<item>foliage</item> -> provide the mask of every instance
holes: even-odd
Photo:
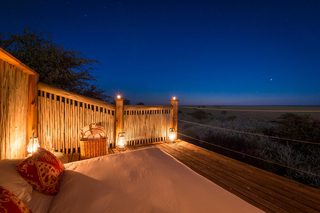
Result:
[[[272,139],[268,137],[253,136],[232,132],[222,129],[214,129],[187,123],[179,122],[179,132],[208,142],[218,146],[209,145],[189,138],[181,138],[203,147],[222,154],[273,172],[311,186],[320,187],[320,159],[319,155],[320,151],[320,146],[312,144],[304,144],[287,140]],[[302,114],[285,113],[280,116],[278,114],[255,113],[240,113],[236,114],[222,113],[222,111],[213,112],[212,116],[207,115],[204,110],[200,109],[198,113],[191,111],[188,117],[181,113],[181,117],[186,120],[202,123],[210,125],[249,132],[263,133],[269,135],[285,138],[316,142],[320,142],[320,122],[315,115],[312,118],[310,115]],[[236,152],[248,154],[266,160],[262,161],[254,158],[247,157]],[[268,163],[264,161],[275,162],[276,164]],[[182,112],[190,110],[182,108]],[[227,150],[219,147],[219,146],[227,148]],[[288,169],[290,168],[295,168],[298,170]],[[209,118],[214,116],[214,120]],[[237,152],[228,151],[229,149]]]
[[[288,166],[312,173],[320,174],[319,166],[320,160],[319,155],[320,149],[318,145],[296,143],[289,140],[285,145],[275,141],[270,141],[263,146],[263,151],[259,154],[264,157]],[[276,124],[273,127],[265,129],[265,134],[286,138],[320,143],[320,121],[313,118],[308,115],[301,115],[290,113],[286,113],[281,116],[272,123]],[[304,183],[320,187],[320,178],[313,175],[307,175],[303,172],[291,171],[286,172],[288,177],[298,180]]]
[[[204,120],[210,118],[210,116],[211,114],[206,112],[202,110],[196,110],[188,114],[190,115],[195,119],[200,120]]]
[[[131,105],[131,101],[128,99],[124,99],[124,105]]]
[[[140,103],[137,103],[137,105],[146,105],[142,102],[138,102]]]
[[[320,121],[312,118],[311,119],[310,115],[299,115],[291,113],[287,113],[282,115],[276,120],[272,122],[276,125],[275,126],[267,129],[265,129],[264,133],[268,135],[272,135],[281,137],[294,139],[311,141],[320,143]]]
[[[222,115],[226,115],[227,113],[228,112],[224,110],[222,111],[221,112]]]
[[[229,116],[227,118],[228,121],[233,121],[237,119],[237,116],[233,115]]]
[[[24,63],[39,73],[39,80],[44,83],[73,92],[83,95],[104,100],[108,99],[103,90],[99,89],[94,85],[91,82],[95,80],[90,73],[93,65],[97,61],[83,57],[80,53],[72,50],[68,50],[54,43],[46,36],[35,33],[25,29],[22,34],[11,34],[5,38],[4,36],[0,36],[0,47],[9,52]]]

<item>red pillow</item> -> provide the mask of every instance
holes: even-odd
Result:
[[[63,174],[64,166],[59,159],[58,159],[50,152],[42,148],[38,148],[38,150],[30,157],[26,159],[17,165],[17,169],[20,174],[27,182],[33,186],[33,188],[45,194],[54,195],[58,193],[60,180]]]
[[[11,213],[9,212],[16,213],[31,213],[31,210],[15,195],[6,189],[0,186],[0,212],[6,212]]]

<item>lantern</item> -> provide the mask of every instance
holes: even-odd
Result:
[[[120,132],[118,135],[118,140],[117,147],[120,149],[125,149],[126,145],[127,145],[125,137],[125,132]]]
[[[28,144],[27,148],[27,152],[30,154],[32,154],[37,151],[37,150],[40,146],[39,141],[37,137],[31,137]]]
[[[169,131],[169,139],[172,143],[173,142],[177,139],[177,133],[174,128],[170,128]]]

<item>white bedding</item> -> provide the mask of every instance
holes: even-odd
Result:
[[[48,212],[52,201],[54,196],[46,195],[42,193],[37,191],[38,190],[33,190],[32,193],[32,197],[31,201],[27,203],[27,205],[33,213],[46,213]]]
[[[215,212],[219,213],[228,212],[262,212],[260,210],[194,172],[190,169],[167,154],[156,148],[148,148],[135,151],[105,156],[77,162],[65,164],[66,169],[62,180],[59,194],[53,198],[50,208],[50,213],[73,212],[77,213],[82,212],[178,212]]]

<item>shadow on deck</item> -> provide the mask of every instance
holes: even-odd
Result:
[[[155,146],[166,152],[196,172],[207,178],[216,184],[227,190],[257,207],[267,212],[306,212],[311,213],[316,212],[320,212],[320,190],[315,188],[310,187],[280,176],[257,168],[233,159],[224,156],[189,143],[184,141],[179,141],[175,143],[159,143],[148,145],[133,147],[128,147],[127,150],[137,149],[148,146]],[[117,153],[117,149],[111,149],[108,153]],[[77,156],[72,160],[77,160]]]

